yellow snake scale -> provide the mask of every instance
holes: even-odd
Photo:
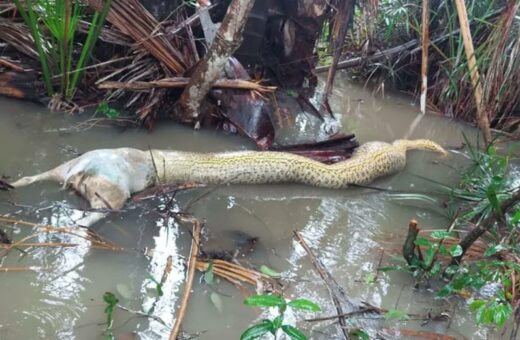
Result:
[[[266,152],[248,151],[217,153],[198,153],[156,150],[146,151],[129,148],[93,150],[39,175],[25,177],[13,183],[13,187],[19,187],[43,180],[54,180],[71,187],[88,200],[93,208],[105,208],[118,209],[122,207],[131,194],[157,184],[184,182],[191,182],[211,184],[238,183],[252,184],[273,183],[300,183],[319,187],[339,189],[348,187],[349,184],[368,184],[377,178],[398,172],[406,167],[406,152],[413,149],[428,150],[446,155],[446,151],[435,142],[425,139],[416,140],[397,140],[392,143],[378,142],[369,142],[359,147],[350,159],[330,165],[324,164],[305,157],[283,152]],[[90,224],[105,216],[101,213],[85,223]]]

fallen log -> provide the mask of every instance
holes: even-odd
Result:
[[[407,52],[411,54],[419,53],[422,49],[419,39],[414,39],[401,45],[377,52],[371,55],[367,56],[356,57],[341,61],[337,64],[337,69],[343,69],[357,66],[363,64],[368,64],[377,62],[383,59],[391,59],[393,56],[402,52]],[[452,35],[457,34],[460,30],[458,29],[429,41],[429,47],[447,38]],[[328,71],[331,65],[325,65],[316,68],[315,71],[319,73]]]
[[[98,89],[121,89],[137,91],[155,88],[183,88],[188,85],[190,79],[183,77],[174,77],[170,78],[166,78],[152,81],[136,81],[130,82],[108,81],[103,82],[98,85]],[[213,88],[246,90],[250,90],[267,93],[268,92],[274,92],[277,87],[261,85],[257,82],[239,79],[219,79],[213,84]]]

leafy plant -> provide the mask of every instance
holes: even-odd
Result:
[[[95,111],[104,114],[107,118],[111,118],[111,119],[120,117],[121,116],[121,112],[120,111],[109,106],[108,102],[104,101],[100,103]]]
[[[386,320],[398,320],[402,321],[409,320],[409,317],[407,313],[403,311],[395,309],[391,309],[386,312],[384,316]]]
[[[27,0],[23,2],[19,0],[14,0],[15,5],[28,27],[34,41],[41,65],[45,85],[48,95],[52,96],[56,91],[52,82],[53,78],[60,78],[59,92],[63,98],[70,99],[74,94],[83,71],[101,31],[102,25],[107,15],[111,4],[111,0],[106,0],[100,12],[96,11],[92,18],[86,38],[82,45],[78,61],[74,63],[74,47],[78,44],[77,33],[78,23],[85,18],[83,4],[78,0]]]
[[[494,324],[501,328],[513,313],[511,290],[516,288],[512,286],[512,277],[520,268],[518,264],[509,261],[487,260],[481,260],[471,265],[466,265],[458,267],[452,266],[447,269],[455,274],[452,280],[438,292],[438,297],[445,297],[467,291],[471,291],[476,293],[476,298],[470,303],[469,307],[471,311],[475,312],[477,322],[485,324]]]
[[[318,305],[306,299],[287,300],[278,295],[265,294],[261,295],[255,295],[248,298],[244,301],[244,305],[266,308],[276,307],[278,310],[278,316],[272,320],[266,319],[250,327],[243,332],[240,339],[243,340],[255,339],[269,333],[276,337],[276,335],[280,329],[292,339],[299,340],[307,339],[304,333],[297,328],[287,324],[283,324],[284,318],[284,314],[288,307],[295,309],[316,312],[320,311],[321,309]]]
[[[103,300],[107,305],[104,310],[105,315],[106,314],[105,339],[109,340],[114,339],[113,332],[112,333],[113,325],[113,316],[114,310],[117,305],[119,301],[116,296],[112,293],[110,292],[106,292],[103,296]]]
[[[460,245],[454,245],[447,247],[443,243],[446,238],[453,236],[452,232],[439,230],[441,231],[432,231],[429,236],[429,238],[423,237],[415,238],[414,245],[418,250],[419,254],[413,258],[409,264],[405,262],[405,265],[401,266],[389,266],[380,268],[381,271],[403,271],[412,274],[416,281],[416,285],[427,283],[433,278],[439,277],[442,272],[442,265],[438,257],[440,255],[447,257],[454,257],[459,256],[462,252]]]
[[[519,253],[518,242],[518,230],[520,219],[520,207],[504,211],[504,202],[511,199],[513,193],[518,190],[516,179],[512,176],[509,168],[510,154],[500,155],[492,144],[484,152],[471,146],[466,137],[470,165],[462,172],[460,185],[455,188],[441,187],[451,195],[449,205],[458,207],[457,214],[453,216],[452,228],[463,229],[469,225],[473,227],[491,219],[497,223],[488,224],[491,232],[488,246],[480,260],[468,263],[444,265],[439,259],[439,255],[449,258],[459,258],[463,253],[463,249],[458,243],[448,247],[444,243],[447,237],[456,236],[447,231],[435,231],[430,233],[429,237],[417,237],[413,245],[422,249],[418,255],[404,265],[385,267],[381,270],[398,270],[410,273],[415,277],[418,283],[427,283],[434,278],[439,278],[443,272],[449,281],[438,292],[439,297],[458,295],[471,299],[469,307],[475,314],[477,322],[485,324],[493,324],[500,327],[513,315],[513,307],[519,301],[512,298],[517,295],[517,287],[513,283],[518,277],[520,265],[511,261],[496,260],[496,255],[503,251]]]

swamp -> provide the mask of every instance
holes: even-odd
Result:
[[[520,169],[518,142],[520,135],[520,0],[214,0],[0,0],[0,339],[520,339]]]

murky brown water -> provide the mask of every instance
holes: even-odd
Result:
[[[414,290],[412,280],[405,273],[379,274],[376,284],[364,283],[367,274],[374,273],[381,256],[381,248],[400,249],[410,218],[416,217],[422,226],[435,228],[446,224],[440,207],[406,204],[385,193],[362,190],[327,190],[295,185],[265,185],[261,186],[230,186],[217,188],[190,209],[196,216],[206,221],[206,236],[213,248],[234,247],[228,237],[240,231],[259,238],[259,245],[248,262],[254,266],[266,265],[282,273],[287,284],[286,298],[303,297],[319,302],[327,316],[335,313],[325,286],[313,270],[303,249],[292,240],[292,231],[298,228],[336,279],[353,299],[367,301],[380,307],[416,313],[447,311],[454,316],[452,322],[433,322],[421,327],[420,322],[386,322],[387,327],[414,328],[477,339],[487,336],[486,329],[474,326],[472,315],[460,303],[435,300],[429,292]],[[26,253],[14,250],[1,260],[2,267],[35,267],[36,271],[0,273],[0,339],[102,339],[105,320],[103,294],[108,291],[115,293],[124,307],[145,313],[153,307],[153,314],[166,324],[118,309],[115,313],[114,334],[121,335],[137,332],[142,339],[160,339],[168,336],[183,287],[184,265],[191,241],[188,227],[162,218],[155,210],[162,202],[155,200],[134,206],[94,227],[102,235],[129,250],[121,253],[90,248],[90,242],[68,235],[38,235],[33,242],[58,241],[79,244],[75,247],[26,249]],[[151,134],[144,131],[119,131],[109,128],[94,128],[80,132],[67,130],[79,122],[73,118],[50,113],[38,106],[0,99],[0,173],[14,177],[37,173],[73,157],[76,153],[98,148],[127,146],[202,151],[221,151],[253,148],[251,142],[236,136],[224,136],[220,132],[196,131],[171,124],[162,124]],[[361,142],[372,140],[391,141],[398,138],[430,138],[448,146],[460,144],[462,126],[438,117],[424,116],[414,122],[418,111],[408,98],[375,95],[339,75],[336,85],[332,106],[340,120],[323,124],[307,115],[298,116],[293,130],[280,131],[280,141],[293,141],[296,133],[304,138],[341,129],[355,132]],[[253,321],[262,319],[259,311],[242,305],[244,296],[230,284],[221,282],[211,287],[201,283],[199,273],[183,329],[190,333],[201,332],[200,339],[236,339]],[[8,193],[0,192],[0,213],[36,222],[66,225],[71,222],[72,207],[85,207],[83,202],[54,184],[46,183]],[[412,175],[416,174],[445,182],[454,182],[454,172],[449,166],[433,163],[437,156],[420,152],[412,152],[405,172],[377,182],[378,186],[402,190],[429,190],[430,184]],[[335,338],[338,334],[330,321],[310,324],[296,321],[315,315],[288,313],[285,320],[296,323],[315,339]],[[168,255],[173,257],[174,268],[163,288],[164,296],[156,297],[151,276],[160,280]],[[180,209],[206,189],[179,192],[174,205]],[[31,227],[17,226],[11,235],[18,240],[32,233]],[[216,291],[221,294],[221,312],[210,300],[210,294]],[[153,249],[153,255],[143,256],[144,249]],[[447,162],[454,165],[454,154]]]

